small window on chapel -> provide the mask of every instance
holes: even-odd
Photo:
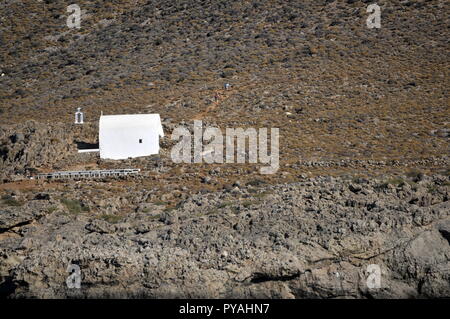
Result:
[[[139,143],[142,143],[142,139],[139,139]]]

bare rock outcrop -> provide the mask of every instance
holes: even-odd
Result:
[[[59,123],[47,124],[34,121],[28,121],[22,124],[0,128],[0,167],[1,173],[0,178],[8,180],[13,174],[26,175],[35,172],[38,168],[45,167],[57,167],[74,161],[77,157],[77,141],[96,141],[98,134],[97,129],[95,124],[86,124],[81,127],[76,125]]]
[[[135,210],[116,220],[94,215],[90,212],[70,213],[63,205],[48,211],[44,207],[56,205],[50,200],[40,200],[21,208],[21,217],[14,216],[18,209],[6,208],[0,215],[2,230],[0,245],[2,258],[0,264],[2,280],[0,286],[3,294],[11,298],[24,297],[54,298],[80,297],[159,298],[163,297],[210,298],[228,297],[251,298],[419,298],[450,296],[449,193],[448,176],[425,176],[421,182],[387,187],[381,180],[348,181],[336,178],[319,177],[292,184],[238,187],[229,191],[192,195],[176,208],[164,209],[138,203]],[[79,265],[81,273],[81,289],[69,289],[65,283],[69,275],[67,266]],[[367,282],[369,265],[376,265],[381,271],[381,286],[373,288]]]

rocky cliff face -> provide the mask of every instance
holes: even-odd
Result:
[[[449,297],[450,293],[450,233],[449,178],[442,176],[422,176],[420,181],[409,180],[393,186],[379,181],[357,180],[351,181],[327,177],[310,179],[298,183],[275,186],[237,186],[227,191],[189,197],[175,208],[152,204],[143,205],[141,197],[136,198],[133,211],[115,219],[108,214],[95,217],[81,206],[77,209],[58,200],[57,194],[41,195],[19,207],[2,207],[0,217],[2,294],[11,297],[37,297],[41,298],[68,297],[169,297],[312,298],[381,298]],[[69,289],[66,285],[69,264],[79,265],[81,272],[81,289]],[[372,264],[379,266],[381,271],[381,288],[369,289],[367,267]]]
[[[24,123],[12,126],[6,126],[0,130],[0,170],[2,171],[0,176],[2,181],[8,181],[16,175],[23,177],[35,173],[40,169],[53,169],[74,163],[81,158],[77,155],[77,142],[83,142],[96,141],[98,136],[97,125],[91,125],[87,124],[82,127],[76,125],[59,123],[46,124],[33,121],[28,121]]]
[[[5,0],[0,2],[0,294],[9,297],[243,297],[296,298],[449,297],[449,150],[450,118],[448,108],[448,15],[450,3],[444,0],[377,1],[381,8],[381,29],[366,28],[368,1],[309,0],[301,1],[143,0],[75,1],[82,8],[81,29],[69,29],[66,23],[68,1]],[[259,164],[175,164],[170,157],[170,134],[176,126],[190,127],[194,119],[218,128],[280,128],[280,167],[275,175],[259,175]],[[95,154],[76,154],[79,143],[98,143],[97,119],[102,114],[160,113],[166,134],[158,156],[119,161],[103,161]],[[124,168],[141,168],[141,175],[135,178],[58,181],[28,180],[26,175],[54,170]],[[69,289],[66,284],[69,264],[81,267],[81,289]],[[381,288],[368,289],[368,265],[378,265],[381,272]],[[83,107],[86,123],[81,126],[72,125],[76,108]]]

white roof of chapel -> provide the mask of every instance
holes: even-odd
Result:
[[[99,129],[104,130],[134,128],[148,128],[149,130],[156,131],[160,136],[164,136],[161,120],[159,114],[124,114],[122,115],[101,115],[99,122]]]

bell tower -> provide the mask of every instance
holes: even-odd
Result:
[[[75,113],[75,124],[83,124],[84,122],[84,115],[82,111],[81,113],[81,109],[82,108],[78,107],[76,112]]]

